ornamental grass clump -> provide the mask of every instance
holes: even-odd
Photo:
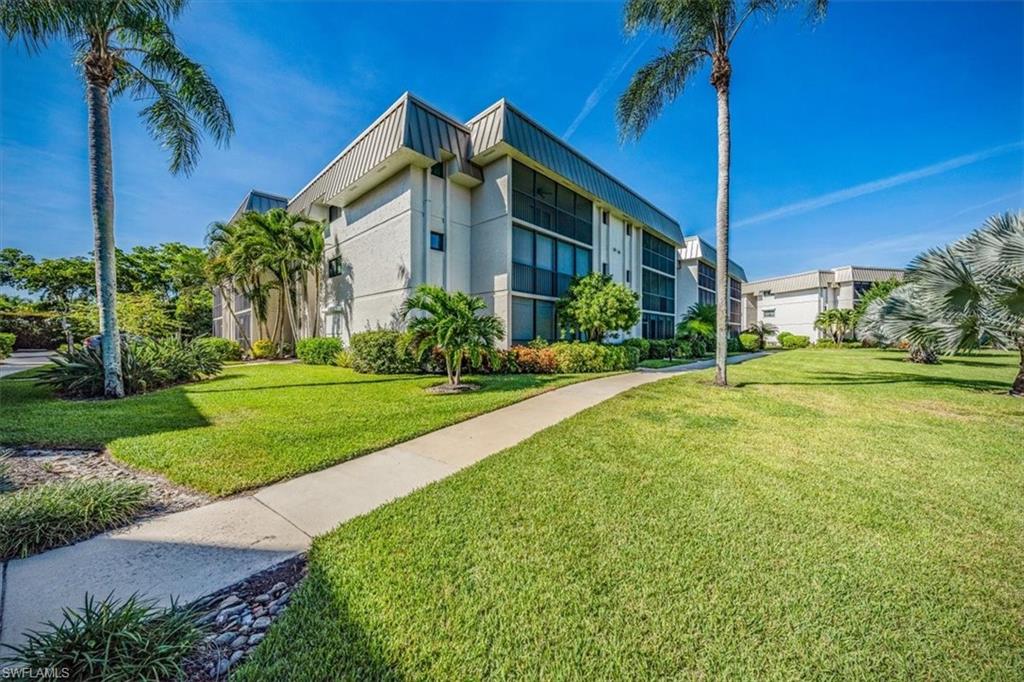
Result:
[[[57,670],[69,680],[102,680],[106,682],[133,682],[137,680],[181,679],[184,674],[183,662],[199,641],[203,631],[194,623],[195,612],[172,601],[169,608],[158,608],[155,601],[144,601],[134,594],[123,601],[116,601],[110,596],[100,601],[87,593],[83,609],[64,608],[62,623],[49,622],[43,630],[30,632],[24,644],[10,647],[13,653],[0,660],[33,670]]]

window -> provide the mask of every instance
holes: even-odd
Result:
[[[763,312],[763,317],[766,318],[774,318],[776,312],[774,308],[772,309],[765,309]]]
[[[627,269],[625,272],[625,279],[626,283],[630,283],[631,281],[631,270]]]
[[[558,330],[555,305],[553,301],[546,301],[512,296],[511,327],[512,343],[525,344],[539,337],[549,341],[557,340],[558,336]]]
[[[219,337],[223,336],[223,321],[221,318],[213,319],[212,335],[215,337]]]
[[[607,210],[603,210],[601,214],[601,220],[602,224],[607,225],[608,225],[609,221],[609,213]]]
[[[602,274],[607,276],[609,273],[609,265],[606,261],[602,263],[602,268],[601,270]]]
[[[730,278],[729,283],[729,324],[737,327],[742,324],[742,284],[735,278]]]
[[[644,231],[642,243],[642,264],[670,275],[674,275],[675,269],[675,249],[673,245],[652,235]]]
[[[445,251],[445,235],[439,232],[431,231],[430,234],[430,249],[438,251]]]
[[[214,318],[220,318],[223,314],[223,292],[219,286],[214,288],[213,293],[212,316]]]
[[[705,305],[716,305],[716,295],[714,291],[710,291],[706,289],[700,288],[698,290],[698,303]]]
[[[328,277],[335,277],[342,274],[343,266],[343,261],[341,256],[337,256],[328,260]]]
[[[712,292],[716,292],[716,281],[715,268],[712,267],[702,262],[698,262],[698,286],[702,288],[710,290]]]
[[[642,274],[642,309],[646,311],[675,314],[675,305],[674,295],[675,289],[675,279],[654,271],[645,268]]]
[[[644,312],[642,316],[641,329],[643,338],[648,339],[666,339],[673,338],[675,333],[673,316],[649,313]]]
[[[512,290],[547,296],[560,296],[566,292],[573,277],[585,275],[591,271],[591,254],[589,249],[517,226],[513,226],[512,261]]]
[[[243,292],[235,292],[233,305],[235,313],[245,310],[249,310],[251,307],[249,300]]]
[[[443,162],[439,162],[430,167],[430,171],[431,175],[440,178],[445,178],[445,171]]]
[[[632,233],[632,228],[631,224],[627,223],[625,226],[625,233],[627,237],[631,237]]]
[[[512,213],[513,217],[555,232],[561,236],[589,244],[593,242],[592,203],[587,199],[517,161],[513,161],[512,184]]]
[[[237,323],[234,329],[234,341],[243,342],[248,338],[251,324],[251,312],[247,310],[244,312],[236,314]]]
[[[335,206],[331,205],[333,206],[329,206],[329,222],[333,222],[341,217],[342,211],[340,207]]]

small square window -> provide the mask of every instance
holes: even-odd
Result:
[[[329,222],[333,222],[341,217],[342,209],[339,207],[331,205],[333,206],[329,206]]]
[[[430,167],[430,173],[436,177],[443,178],[445,177],[444,165],[443,162],[439,162]]]
[[[430,249],[438,251],[445,251],[445,236],[443,233],[431,231],[430,236]]]
[[[335,277],[342,274],[343,261],[341,256],[337,256],[328,260],[328,277]]]
[[[767,309],[763,311],[763,317],[768,318],[774,318],[775,316],[775,309]]]

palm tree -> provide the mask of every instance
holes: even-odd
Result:
[[[883,345],[907,344],[908,353],[908,361],[921,364],[938,364],[938,358],[935,348],[934,331],[930,323],[930,317],[926,309],[921,305],[922,295],[913,284],[904,284],[890,292],[888,296],[871,301],[860,315],[857,324],[858,334],[865,338],[872,339]]]
[[[775,335],[778,331],[778,327],[776,325],[764,321],[760,322],[756,322],[747,329],[744,332],[757,335],[759,348],[764,349],[767,336]]]
[[[19,36],[30,50],[39,50],[57,39],[71,42],[86,88],[94,251],[104,370],[104,396],[117,399],[124,396],[115,305],[116,289],[114,227],[114,204],[110,107],[111,100],[123,94],[147,102],[140,112],[151,134],[170,151],[170,172],[189,174],[198,162],[203,129],[220,145],[227,142],[234,130],[231,115],[219,91],[199,64],[191,60],[178,47],[167,23],[177,17],[187,4],[186,0],[4,0],[0,9],[0,25],[10,42]]]
[[[824,332],[832,337],[832,341],[837,344],[841,342],[855,325],[857,315],[853,309],[847,309],[835,308],[822,311],[819,313],[814,322],[814,327]]]
[[[695,303],[688,310],[683,319],[677,327],[676,334],[677,338],[689,344],[691,353],[695,357],[703,356],[714,341],[716,328],[717,314],[717,306],[709,304]]]
[[[460,386],[463,359],[467,359],[474,368],[479,367],[485,356],[494,361],[497,355],[496,344],[504,335],[504,328],[500,319],[492,315],[479,315],[480,311],[486,310],[486,304],[481,298],[458,292],[450,293],[439,287],[430,285],[420,285],[402,305],[401,314],[403,319],[408,319],[409,345],[420,362],[433,349],[438,349],[444,357],[448,383],[452,387]],[[422,316],[410,317],[415,310],[426,314]]]
[[[674,101],[682,92],[686,83],[710,62],[710,81],[717,94],[718,118],[718,178],[716,220],[716,287],[717,291],[716,348],[716,385],[727,386],[728,280],[729,202],[731,142],[729,97],[732,68],[729,53],[741,28],[753,16],[770,17],[782,10],[798,4],[797,0],[657,0],[627,0],[625,8],[625,29],[630,36],[647,29],[663,32],[671,39],[671,46],[637,71],[618,102],[617,113],[620,136],[624,139],[638,139],[660,114],[666,103]],[[827,8],[827,0],[805,0],[812,20],[823,18]]]

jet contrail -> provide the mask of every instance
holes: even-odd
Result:
[[[1024,141],[1012,143],[964,155],[917,169],[854,186],[790,204],[747,218],[734,222],[733,226],[737,227],[774,220],[811,211],[840,202],[877,192],[924,178],[936,175],[1024,147]]]
[[[579,126],[591,112],[618,78],[647,42],[648,37],[644,37],[639,43],[626,57],[612,66],[599,83],[592,91],[584,102],[583,106],[563,135],[564,140],[568,140],[574,133]]]

